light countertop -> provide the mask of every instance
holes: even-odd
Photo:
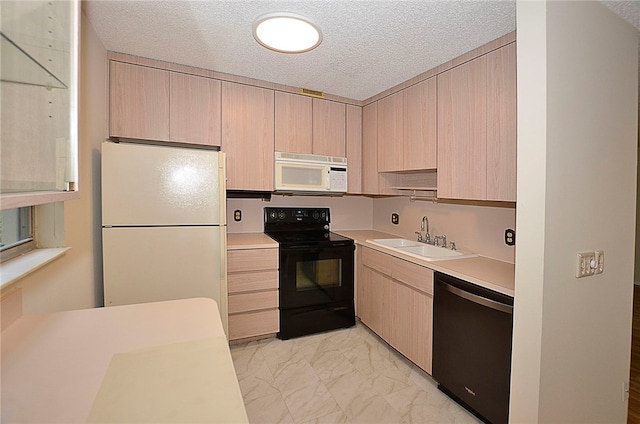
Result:
[[[2,389],[1,422],[56,422],[195,422],[248,423],[247,417],[229,349],[215,302],[211,299],[198,298],[72,311],[42,315],[24,315],[2,332]]]
[[[227,233],[227,249],[230,250],[252,249],[269,248],[277,248],[279,243],[263,233]]]
[[[426,261],[388,249],[366,242],[368,239],[400,238],[399,236],[374,230],[345,230],[334,232],[353,239],[357,244],[371,248],[429,268],[435,271],[439,271],[478,285],[510,296],[514,296],[515,265],[511,263],[481,256],[471,258],[437,261]]]
[[[426,261],[366,242],[370,239],[399,238],[399,236],[375,230],[332,230],[339,234],[352,239],[359,245],[365,246],[429,268],[435,271],[439,271],[484,287],[510,296],[514,295],[515,266],[511,263],[481,256],[471,258],[437,261]],[[278,247],[277,242],[262,233],[237,233],[228,235],[228,250],[241,249],[272,248]]]

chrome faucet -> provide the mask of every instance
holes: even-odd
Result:
[[[431,237],[429,231],[429,222],[427,216],[423,216],[422,218],[421,225],[421,231],[425,231],[425,235],[423,240],[421,236],[418,241],[420,241],[429,244],[431,243]]]

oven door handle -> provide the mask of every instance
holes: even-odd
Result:
[[[514,313],[513,312],[513,307],[509,305],[481,296],[474,294],[450,285],[442,282],[442,288],[447,291],[453,294],[480,305],[488,307],[492,309],[510,314]]]

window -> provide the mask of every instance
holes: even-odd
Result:
[[[34,245],[33,232],[33,212],[31,207],[20,207],[22,208],[9,209],[0,211],[0,261],[7,260],[33,249]]]
[[[0,287],[5,287],[68,250],[64,242],[64,201],[79,198],[77,151],[78,113],[78,80],[80,0],[53,1],[49,0],[0,0],[0,111],[0,226]]]

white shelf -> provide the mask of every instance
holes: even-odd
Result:
[[[4,81],[50,88],[69,89],[64,83],[44,66],[19,46],[5,34],[0,32],[1,39],[0,48],[2,55],[0,73],[0,80]]]

